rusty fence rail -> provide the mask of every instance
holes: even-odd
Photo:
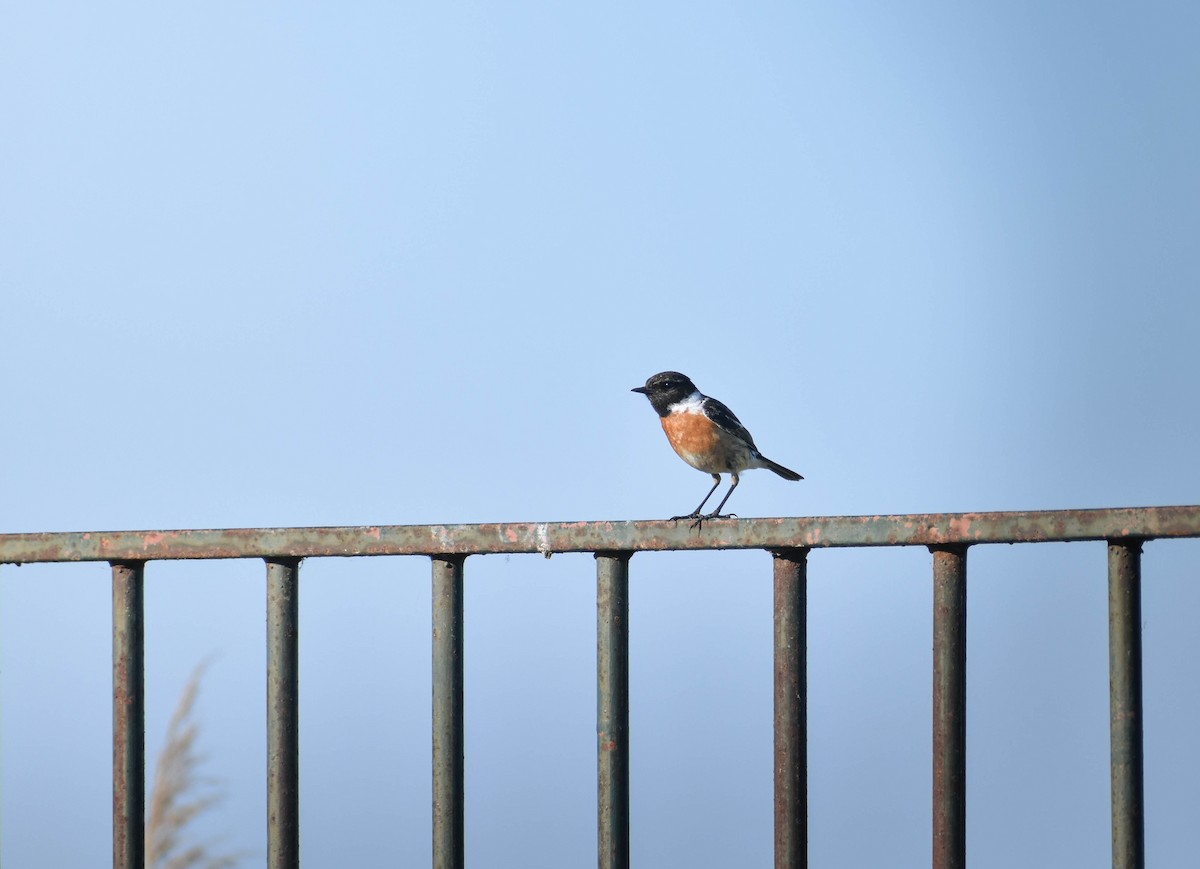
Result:
[[[653,521],[0,534],[0,563],[109,561],[113,571],[113,860],[115,869],[144,869],[144,576],[148,560],[257,558],[265,561],[267,578],[268,865],[273,869],[299,866],[298,601],[300,561],[306,557],[427,556],[433,565],[433,865],[438,869],[457,869],[464,865],[463,658],[463,581],[465,556],[479,554],[592,552],[597,562],[598,866],[610,869],[629,865],[628,617],[630,559],[638,551],[762,548],[774,555],[774,636],[775,866],[807,866],[806,613],[807,554],[814,547],[926,546],[933,552],[933,864],[936,869],[965,866],[967,548],[988,543],[1107,541],[1109,572],[1111,786],[1113,867],[1123,869],[1144,867],[1140,558],[1144,541],[1200,537],[1200,506],[1092,510],[724,520],[693,530],[685,523]]]

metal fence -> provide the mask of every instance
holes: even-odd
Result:
[[[298,582],[301,559],[337,556],[423,556],[431,559],[433,596],[433,866],[452,869],[464,865],[463,660],[463,576],[466,556],[488,554],[592,552],[597,562],[598,866],[608,869],[629,865],[628,581],[631,555],[642,550],[763,549],[774,555],[774,687],[775,867],[807,866],[806,633],[806,562],[811,548],[926,545],[933,553],[933,867],[940,869],[965,866],[966,652],[967,548],[983,544],[1103,540],[1108,542],[1112,828],[1113,867],[1128,869],[1144,866],[1140,558],[1144,541],[1200,537],[1200,506],[1095,510],[722,520],[692,530],[687,522],[654,521],[59,533],[0,535],[0,563],[110,561],[113,571],[113,863],[119,869],[144,867],[144,573],[147,562],[158,560],[258,558],[266,562],[268,671],[268,865],[273,869],[299,866],[298,633]]]

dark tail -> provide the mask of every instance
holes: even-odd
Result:
[[[760,456],[761,461],[763,462],[764,466],[774,472],[778,475],[790,481],[798,481],[804,479],[801,475],[779,464],[764,457]]]

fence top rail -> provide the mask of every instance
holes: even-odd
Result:
[[[351,557],[355,556],[500,554],[721,549],[770,549],[1043,542],[1200,537],[1200,505],[1078,510],[737,519],[708,521],[696,530],[686,521],[613,521],[437,525],[33,533],[0,535],[0,563],[258,558]]]

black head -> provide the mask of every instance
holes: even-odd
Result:
[[[692,381],[684,374],[673,371],[666,371],[654,375],[647,380],[645,385],[631,390],[646,395],[657,412],[661,415],[666,415],[668,407],[685,399],[697,391]]]

